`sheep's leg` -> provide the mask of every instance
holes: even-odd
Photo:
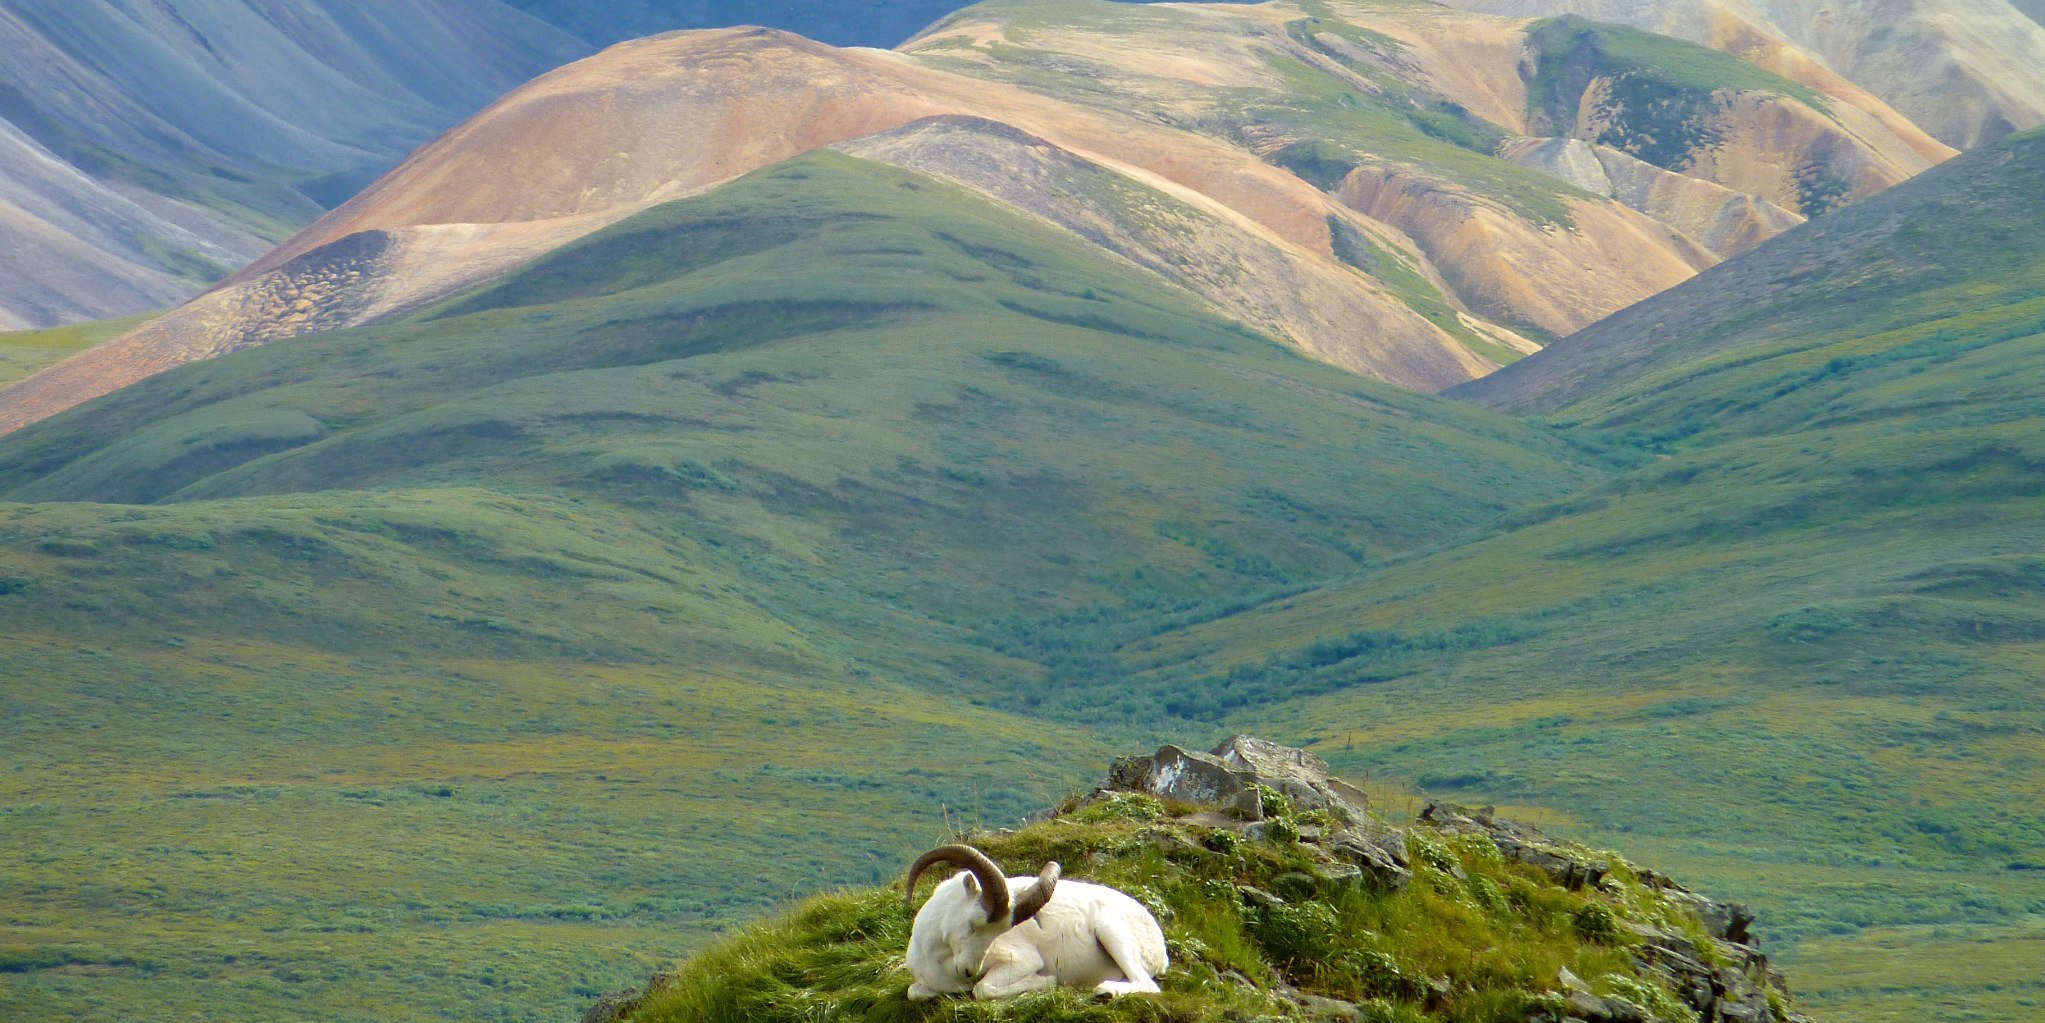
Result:
[[[926,1001],[936,998],[939,993],[919,982],[912,982],[907,992],[907,998],[911,1001]]]
[[[1042,971],[1016,976],[1012,975],[998,976],[991,974],[974,987],[974,997],[979,1000],[991,1000],[1007,998],[1034,991],[1047,990],[1057,986],[1056,978]]]
[[[1094,991],[1114,996],[1143,993],[1157,993],[1161,990],[1147,969],[1139,942],[1127,927],[1107,926],[1100,929],[1098,939],[1103,949],[1121,970],[1124,980],[1106,980],[1095,986]]]
[[[1057,979],[1046,970],[1042,955],[1032,946],[1024,944],[1017,947],[995,946],[984,961],[986,972],[973,991],[975,999],[986,1000],[1006,998],[1032,991],[1049,989],[1057,986]]]

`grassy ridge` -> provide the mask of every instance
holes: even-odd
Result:
[[[1583,833],[1626,832],[1625,843],[1725,889],[1756,893],[1778,930],[1820,967],[1865,953],[1883,960],[1963,961],[1980,941],[2022,941],[2044,909],[2045,741],[2036,697],[2045,669],[2045,621],[2037,612],[2045,518],[2038,394],[2045,386],[2045,309],[2035,291],[2045,245],[2021,214],[2045,170],[2045,136],[2012,140],[1787,237],[1469,391],[1487,399],[1545,403],[1544,382],[1571,401],[1553,413],[1583,436],[1651,452],[1651,460],[1564,502],[1525,511],[1498,534],[1188,629],[1148,636],[1117,650],[1115,664],[1188,708],[1319,743],[1332,763],[1439,791],[1563,808]],[[1920,970],[1818,988],[1819,1004],[1917,1019],[2036,1018],[2037,992],[1986,966],[1979,973]]]
[[[1619,859],[1609,890],[1569,889],[1535,869],[1506,861],[1490,838],[1416,826],[1401,839],[1415,866],[1411,885],[1395,888],[1364,878],[1343,878],[1298,837],[1302,827],[1330,828],[1326,814],[1279,814],[1267,837],[1250,837],[1187,819],[1187,810],[1140,796],[1087,805],[1011,833],[976,836],[976,843],[1012,873],[1051,859],[1075,865],[1067,873],[1132,894],[1159,918],[1172,960],[1158,995],[1103,1002],[1087,992],[1049,991],[993,1003],[956,998],[911,1004],[900,960],[913,917],[896,886],[820,897],[717,943],[653,989],[625,1018],[636,1023],[743,1023],[862,1020],[878,1023],[983,1020],[1089,1023],[1330,1018],[1280,993],[1352,1001],[1357,1019],[1380,1023],[1519,1021],[1542,1009],[1564,1016],[1560,979],[1566,970],[1602,995],[1623,997],[1664,1020],[1696,1019],[1696,1014],[1631,959],[1639,940],[1624,925],[1668,929],[1719,955],[1694,912],[1665,899]]]
[[[146,315],[135,317],[37,330],[0,333],[0,386],[16,382],[70,355],[138,327],[150,318]]]
[[[1098,772],[1109,736],[1025,717],[1012,697],[1065,663],[1005,644],[1011,630],[1100,613],[1207,619],[1250,594],[1294,588],[1444,541],[1526,502],[1555,499],[1603,472],[1593,458],[1538,429],[1353,378],[1244,333],[1131,267],[1099,260],[1079,242],[929,179],[822,153],[648,214],[412,321],[280,343],[174,371],[6,439],[0,458],[0,624],[10,639],[1,665],[0,1016],[67,1018],[557,1019],[766,903],[839,883],[878,880],[953,822],[1009,822]]]

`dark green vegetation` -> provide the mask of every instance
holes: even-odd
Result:
[[[1534,868],[1507,862],[1489,837],[1416,827],[1404,839],[1415,870],[1411,884],[1399,889],[1336,876],[1296,836],[1302,826],[1324,829],[1332,822],[1319,813],[1275,817],[1263,839],[1184,820],[1184,810],[1134,795],[1086,806],[1018,831],[974,840],[1013,875],[1054,859],[1070,865],[1067,876],[1108,884],[1139,898],[1163,923],[1172,960],[1161,995],[1099,1002],[1086,992],[1055,991],[994,1003],[948,998],[920,1005],[906,1000],[907,975],[898,965],[912,925],[900,885],[821,896],[716,943],[644,999],[626,1018],[633,1023],[899,1023],[1009,1020],[1036,1023],[1156,1023],[1317,1017],[1276,993],[1284,988],[1358,1004],[1367,1023],[1518,1021],[1563,1003],[1558,979],[1565,968],[1601,995],[1623,997],[1672,1022],[1697,1018],[1667,987],[1642,976],[1629,954],[1641,941],[1624,928],[1629,923],[1687,933],[1702,947],[1711,944],[1694,913],[1664,897],[1618,860],[1610,891],[1568,890]]]
[[[1123,263],[932,180],[823,153],[632,220],[491,287],[407,322],[282,342],[165,374],[0,443],[0,595],[0,788],[0,1017],[21,1018],[563,1019],[728,922],[829,883],[883,880],[952,821],[1006,822],[1056,799],[1105,760],[1101,737],[1017,713],[1067,656],[1011,642],[1109,614],[1187,622],[1443,543],[1520,505],[1554,500],[1597,478],[1594,458],[1515,421],[1357,379],[1240,332]],[[1102,693],[1089,722],[1143,718],[1134,694]]]

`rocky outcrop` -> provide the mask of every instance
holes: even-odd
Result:
[[[1637,966],[1678,992],[1704,1023],[1761,1023],[1790,1017],[1777,1012],[1767,995],[1786,986],[1757,945],[1754,912],[1742,905],[1720,902],[1695,893],[1660,872],[1628,865],[1628,871],[1643,885],[1695,914],[1705,930],[1702,943],[1693,935],[1661,927],[1630,922],[1615,925],[1637,943],[1630,947]],[[1607,887],[1614,868],[1611,859],[1553,841],[1531,827],[1497,817],[1494,811],[1434,801],[1417,818],[1449,833],[1481,835],[1491,840],[1507,860],[1537,869],[1565,887],[1574,889]],[[1599,997],[1566,970],[1561,980],[1567,991],[1567,1014],[1552,1019],[1580,1019],[1588,1023],[1641,1023],[1649,1018],[1638,1005],[1621,997]]]
[[[1490,838],[1508,860],[1525,864],[1540,870],[1565,887],[1575,889],[1597,885],[1611,872],[1609,861],[1574,855],[1549,842],[1532,828],[1495,817],[1491,809],[1472,810],[1436,801],[1422,810],[1418,820],[1452,833],[1479,834]]]
[[[1365,818],[1368,797],[1360,790],[1332,776],[1325,761],[1309,752],[1245,736],[1234,736],[1207,754],[1195,752],[1173,745],[1165,745],[1152,755],[1117,759],[1111,767],[1108,780],[1097,792],[1135,792],[1171,801],[1219,806],[1237,812],[1246,822],[1264,819],[1260,789],[1277,793],[1297,809],[1329,811],[1345,823]]]
[[[1237,735],[1206,753],[1169,744],[1148,755],[1117,759],[1103,784],[1016,830],[961,836],[1010,868],[1056,857],[1071,875],[1123,887],[1160,915],[1173,941],[1173,969],[1198,979],[1172,995],[1254,1005],[1269,1023],[1354,1023],[1406,1016],[1402,1010],[1460,1019],[1474,997],[1507,997],[1483,1004],[1524,1006],[1513,1014],[1531,1023],[1794,1023],[1784,979],[1756,948],[1751,911],[1700,896],[1659,873],[1558,840],[1486,810],[1435,802],[1408,824],[1373,814],[1366,794],[1338,778],[1311,752]],[[1582,978],[1565,965],[1554,977],[1514,979],[1508,992],[1438,959],[1427,963],[1406,953],[1398,930],[1353,927],[1359,898],[1410,920],[1453,906],[1462,927],[1537,928],[1580,950],[1568,963],[1593,975]],[[646,989],[605,995],[582,1023],[618,1023],[672,1018],[679,1003],[703,995],[687,965],[655,976]],[[1232,934],[1265,950],[1264,966],[1214,959],[1200,929],[1179,929],[1186,919],[1218,917],[1236,922]],[[834,992],[825,977],[811,975],[817,1006],[871,1006],[871,991]],[[899,962],[898,937],[865,952],[878,961]],[[1491,930],[1484,940],[1509,953],[1518,931]],[[890,912],[905,912],[895,891],[876,893]],[[1140,888],[1116,868],[1140,862]],[[815,940],[842,944],[846,938],[834,929]],[[775,976],[780,991],[804,978]],[[816,1020],[848,1018],[820,1008]]]
[[[1703,927],[1702,935],[1626,920],[1610,921],[1641,975],[1659,979],[1703,1023],[1791,1023],[1802,1018],[1785,1010],[1785,980],[1759,949],[1751,909],[1702,896],[1661,873],[1551,838],[1530,826],[1496,816],[1495,810],[1433,801],[1418,815],[1413,829],[1402,828],[1369,814],[1366,794],[1333,776],[1324,760],[1310,752],[1237,735],[1206,754],[1167,744],[1152,755],[1117,759],[1104,783],[1088,799],[1099,801],[1135,795],[1207,807],[1207,822],[1261,836],[1288,829],[1324,863],[1315,875],[1324,881],[1346,877],[1387,890],[1401,890],[1413,881],[1408,837],[1416,828],[1437,835],[1476,836],[1488,841],[1506,861],[1536,870],[1565,889],[1620,894],[1625,888],[1614,867],[1664,900],[1692,912]],[[1532,1016],[1529,1023],[1647,1023],[1658,1018],[1651,1007],[1624,991],[1600,993],[1565,969],[1557,979],[1561,997]],[[1359,1007],[1316,997],[1310,1013],[1329,1019],[1355,1018]],[[1284,896],[1259,890],[1246,898],[1282,906]],[[1303,812],[1318,824],[1293,820]],[[1275,796],[1282,813],[1265,804]]]
[[[1082,801],[1071,801],[1061,812],[1091,802],[1136,795],[1200,808],[1199,821],[1259,838],[1275,831],[1301,839],[1322,861],[1316,872],[1326,879],[1345,878],[1386,890],[1404,889],[1412,880],[1404,834],[1370,814],[1367,794],[1333,775],[1325,761],[1310,752],[1239,734],[1206,753],[1167,744],[1151,755],[1119,758],[1111,766],[1108,778]],[[1303,812],[1313,819],[1303,822],[1293,819]]]

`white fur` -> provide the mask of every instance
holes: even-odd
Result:
[[[1111,995],[1158,992],[1155,978],[1168,967],[1164,935],[1154,916],[1136,900],[1115,889],[1084,882],[1060,880],[1044,908],[1032,919],[1011,927],[1007,917],[990,922],[972,875],[963,871],[940,884],[915,917],[906,962],[914,981],[907,992],[911,1000],[925,1000],[944,994],[971,992],[976,999],[997,999],[1058,986],[1089,989]],[[1010,890],[1020,893],[1038,880],[1032,877],[1009,878]]]

